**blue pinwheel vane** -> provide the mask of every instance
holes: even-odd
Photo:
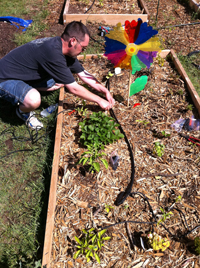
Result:
[[[137,70],[138,72],[143,68],[150,68],[151,64],[153,63],[153,59],[161,49],[160,48],[160,43],[158,37],[154,37],[159,31],[153,30],[151,26],[148,26],[146,22],[143,23],[141,19],[137,21],[134,20],[130,22],[126,20],[123,28],[120,22],[114,27],[112,31],[105,35],[105,51],[104,55],[113,63],[115,68],[119,67],[123,69],[130,69],[129,82],[129,86],[128,105],[129,107],[129,97],[138,92],[142,90],[145,86],[147,82],[148,76],[142,76],[136,79],[134,83],[131,83],[131,74],[135,74]]]

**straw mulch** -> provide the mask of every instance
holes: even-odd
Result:
[[[148,75],[148,81],[145,89],[130,98],[130,106],[127,108],[127,97],[129,73],[125,70],[118,76],[113,76],[110,80],[110,89],[116,100],[113,110],[125,133],[131,145],[134,156],[135,168],[135,176],[132,191],[137,194],[128,197],[123,204],[116,206],[115,202],[118,194],[126,189],[129,184],[132,170],[129,150],[124,138],[105,147],[108,162],[112,152],[116,151],[120,158],[118,169],[114,171],[110,165],[107,170],[102,164],[100,173],[91,174],[82,166],[76,164],[85,149],[79,142],[80,132],[79,123],[83,118],[76,112],[70,112],[81,107],[82,101],[66,92],[64,108],[64,116],[62,130],[59,177],[57,188],[57,199],[51,261],[51,267],[148,267],[200,267],[200,260],[194,250],[194,238],[200,235],[200,228],[193,229],[200,224],[199,214],[200,208],[199,175],[199,166],[200,160],[199,147],[191,144],[176,131],[170,125],[180,118],[189,118],[193,115],[198,116],[194,107],[193,111],[188,109],[188,105],[192,104],[184,82],[177,73],[170,60],[162,60],[158,58],[149,70],[141,71],[139,75]],[[73,255],[76,251],[76,245],[75,236],[81,237],[81,230],[93,227],[97,230],[110,225],[125,221],[135,221],[141,223],[123,223],[108,228],[106,234],[111,237],[99,253],[101,265],[94,259],[87,264],[83,255],[74,260]],[[155,232],[170,241],[170,247],[163,251],[154,251],[147,242],[147,234],[153,229],[150,223],[155,221],[154,214],[157,222],[161,219],[163,214],[159,208],[164,208],[166,213],[170,211],[173,213],[170,218],[164,221],[165,228],[160,224],[153,224]],[[112,68],[105,58],[84,61],[83,65],[89,72],[94,74],[100,82],[105,83],[105,77]],[[159,158],[153,151],[156,140],[165,146],[164,155]],[[88,115],[93,111],[99,111],[99,107],[91,103],[87,103]],[[189,134],[199,138],[199,131],[188,132],[183,129],[181,133]],[[105,209],[106,205],[113,206],[107,214]],[[182,236],[190,230],[194,230],[186,236]],[[145,201],[144,196],[148,199],[150,205]],[[133,107],[137,102],[141,105]],[[181,195],[181,200],[177,200]],[[171,134],[167,136],[163,134]]]

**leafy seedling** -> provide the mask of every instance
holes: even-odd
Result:
[[[155,142],[154,148],[153,149],[153,153],[159,157],[162,157],[164,153],[165,146],[159,142]]]
[[[78,243],[77,247],[77,251],[74,255],[73,258],[75,259],[80,255],[84,255],[88,263],[89,263],[94,256],[98,263],[100,263],[100,258],[98,254],[97,253],[101,250],[104,245],[104,241],[108,240],[112,237],[103,237],[106,231],[105,229],[96,233],[94,232],[95,230],[96,229],[92,228],[91,229],[87,231],[84,228],[82,231],[81,239],[76,236],[75,237],[76,242]]]
[[[158,225],[163,222],[163,224],[166,220],[167,219],[168,219],[172,216],[170,215],[174,215],[173,214],[171,211],[166,213],[164,209],[161,207],[160,206],[161,213],[162,211],[162,216],[160,220],[158,221],[157,225]]]
[[[113,209],[115,208],[107,204],[105,206],[105,210],[108,214],[112,208]]]
[[[90,165],[90,167],[89,171],[91,171],[93,173],[95,171],[99,172],[100,170],[100,165],[98,161],[100,160],[104,165],[106,169],[108,168],[108,164],[107,160],[101,157],[107,155],[103,152],[99,152],[98,148],[92,145],[87,145],[87,151],[82,154],[80,159],[78,163],[79,164],[81,164],[86,165],[86,164]],[[104,149],[104,147],[102,144],[101,149]]]

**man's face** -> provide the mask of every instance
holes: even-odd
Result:
[[[84,41],[79,41],[76,37],[72,37],[71,40],[71,47],[67,54],[71,57],[76,58],[79,54],[85,50],[89,43],[89,36],[87,35],[85,35],[85,37]]]

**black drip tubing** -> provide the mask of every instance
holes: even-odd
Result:
[[[124,192],[120,192],[116,199],[115,204],[117,206],[121,205],[131,193],[132,188],[134,181],[135,167],[134,163],[134,159],[132,149],[127,137],[124,131],[116,117],[114,112],[112,108],[111,107],[110,112],[111,116],[114,118],[119,125],[119,128],[122,133],[124,136],[124,138],[128,146],[129,152],[130,152],[131,164],[132,169],[131,178],[129,183],[125,191]],[[106,84],[106,86],[110,92],[110,79],[107,79]]]
[[[93,3],[91,5],[84,13],[85,14],[91,9],[94,4],[95,0],[93,0]]]
[[[193,25],[200,24],[200,22],[193,22],[195,23],[181,24],[177,25],[165,26],[156,28],[155,30],[158,30],[167,28],[180,27]]]

